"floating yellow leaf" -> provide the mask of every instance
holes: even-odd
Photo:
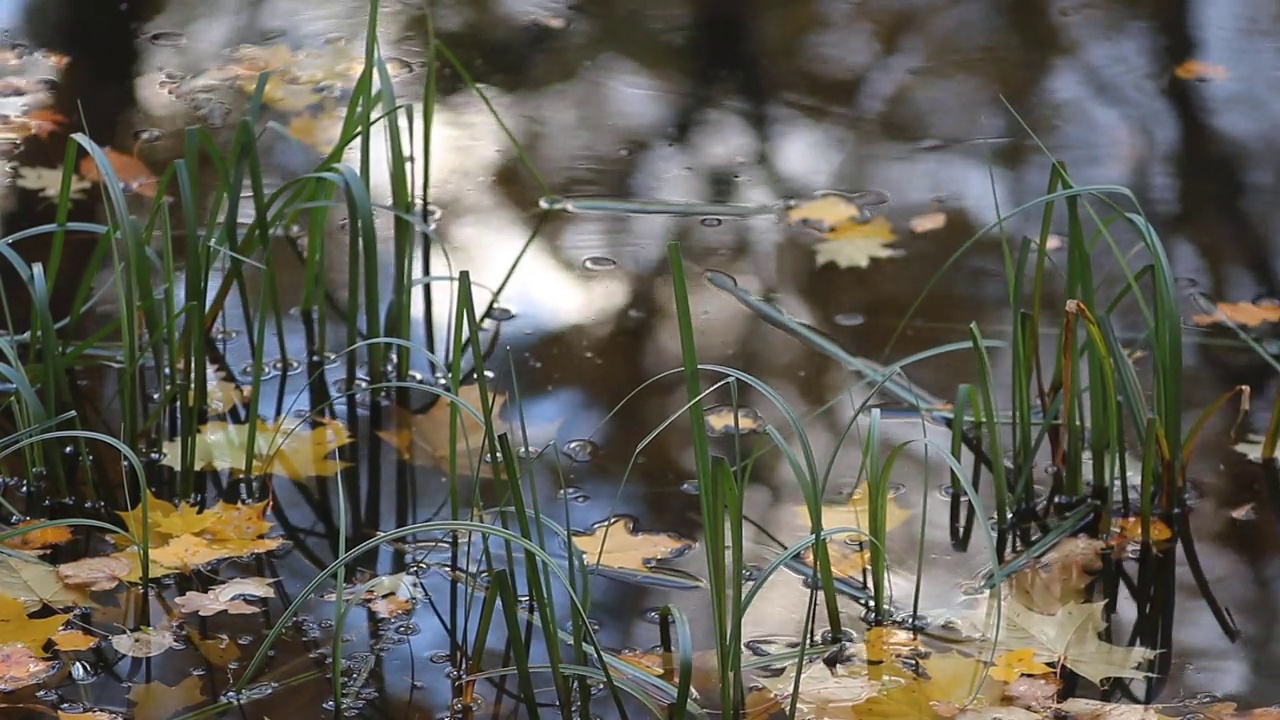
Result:
[[[876,217],[865,223],[851,222],[838,225],[822,236],[827,239],[814,247],[818,266],[831,262],[841,268],[867,268],[873,259],[887,259],[899,257],[906,253],[900,249],[888,246],[897,239],[890,223],[884,217]]]
[[[197,613],[204,618],[223,612],[231,614],[255,614],[260,610],[241,599],[224,599],[211,592],[203,593],[189,591],[173,600],[181,613]]]
[[[1194,59],[1189,59],[1176,66],[1173,72],[1174,76],[1183,80],[1190,80],[1202,82],[1212,80],[1222,80],[1228,78],[1228,73],[1224,66],[1209,63]]]
[[[787,211],[786,220],[789,224],[807,228],[823,234],[827,234],[840,226],[851,223],[860,223],[868,220],[866,210],[849,196],[837,193],[829,193],[819,195],[810,200],[796,204]]]
[[[62,544],[70,541],[73,537],[72,529],[65,525],[61,525],[31,530],[5,540],[3,544],[9,547],[27,551],[44,549],[53,545]],[[10,529],[30,527],[44,521],[31,519],[19,523]]]
[[[1112,542],[1141,541],[1143,538],[1142,519],[1138,516],[1113,519],[1112,528]],[[1153,542],[1161,542],[1171,539],[1174,535],[1172,529],[1158,518],[1151,518],[1150,523],[1150,535],[1149,539]]]
[[[8,555],[0,557],[0,594],[20,600],[27,611],[32,611],[44,604],[57,608],[92,606],[92,602],[83,590],[69,586],[60,578],[56,568],[34,559],[26,560],[24,554],[17,551],[9,551]]]
[[[59,631],[51,636],[55,648],[61,651],[79,651],[88,650],[96,646],[99,641],[100,637],[78,630],[71,629]]]
[[[306,113],[293,117],[288,124],[287,129],[290,135],[324,154],[331,152],[340,137],[341,123],[339,119],[326,111],[314,113]]]
[[[945,228],[948,218],[946,212],[940,211],[934,211],[915,216],[909,221],[908,226],[911,232],[915,234],[922,234],[939,230]]]
[[[956,715],[962,708],[985,705],[996,693],[997,684],[986,677],[986,665],[979,660],[950,653],[934,655],[919,661],[923,671],[918,675],[895,665],[890,666],[880,692],[855,705],[851,717],[861,720],[901,720],[905,718],[931,719]]]
[[[27,608],[21,600],[5,595],[0,595],[0,645],[11,645],[16,644],[28,647],[32,652],[43,655],[43,646],[52,635],[60,630],[66,620],[66,616],[56,615],[41,619],[27,618]]]
[[[197,506],[184,504],[176,509],[176,511],[160,518],[156,525],[159,530],[171,536],[199,533],[209,527],[215,518],[211,513],[201,512],[202,508]]]
[[[352,439],[345,426],[335,420],[319,419],[316,427],[310,427],[305,419],[289,418],[269,423],[259,420],[255,432],[251,471],[246,465],[249,425],[213,421],[201,427],[196,440],[194,469],[213,469],[222,471],[251,472],[255,475],[272,474],[297,480],[336,474],[345,464],[328,456],[338,448],[349,443]],[[164,442],[165,464],[181,471],[181,449],[179,439]]]
[[[426,413],[412,414],[397,408],[393,427],[377,431],[378,436],[394,447],[402,458],[424,467],[448,467],[450,451],[451,400],[441,397]],[[457,395],[466,407],[459,407],[456,435],[456,446],[451,450],[457,454],[459,470],[469,475],[476,473],[482,476],[492,476],[488,462],[481,462],[484,456],[485,426],[467,407],[479,414],[484,413],[479,385],[467,385],[459,388]],[[506,401],[505,395],[491,396],[493,422],[496,423]]]
[[[1233,324],[1244,327],[1256,327],[1266,323],[1273,323],[1280,322],[1280,302],[1272,300],[1261,300],[1256,303],[1243,302],[1233,303],[1227,302],[1217,303],[1215,311],[1211,314],[1194,314],[1191,319],[1194,324],[1201,326],[1206,326],[1214,324]]]
[[[230,662],[240,657],[239,647],[225,634],[216,634],[207,638],[201,637],[192,632],[189,637],[200,653],[213,665],[219,667],[224,667]]]
[[[864,641],[867,662],[882,663],[892,660],[901,661],[908,658],[919,657],[923,652],[917,636],[913,633],[905,629],[885,626],[876,626],[868,629]]]
[[[693,543],[674,534],[654,532],[634,532],[635,519],[625,516],[616,516],[593,526],[590,534],[572,534],[572,542],[584,553],[586,562],[603,566],[635,570],[643,572],[648,570],[654,561],[673,557],[689,549]]]
[[[128,656],[142,658],[153,657],[177,645],[177,641],[171,630],[164,628],[148,628],[144,627],[136,631],[111,636],[110,641],[112,646],[119,652]]]
[[[175,687],[169,687],[157,681],[146,683],[136,683],[130,689],[127,697],[136,705],[131,711],[134,720],[169,720],[180,715],[180,711],[204,701],[204,676],[190,675]]]
[[[1006,652],[996,657],[994,664],[990,671],[990,677],[1001,682],[1010,683],[1024,675],[1039,675],[1053,672],[1053,668],[1034,659],[1035,650],[1030,647]]]
[[[193,535],[182,535],[172,539],[166,545],[150,550],[150,557],[153,562],[175,570],[188,571],[216,560],[241,554],[227,550],[225,543],[212,544],[207,539]]]
[[[1027,633],[1036,645],[1036,650],[1065,665],[1078,674],[1096,683],[1110,677],[1144,678],[1149,674],[1135,668],[1154,656],[1156,652],[1140,647],[1122,647],[1103,642],[1099,636],[1106,626],[1103,616],[1105,603],[1075,603],[1067,605],[1053,615],[1038,614],[1016,602],[1007,602],[1005,612],[1014,625]]]
[[[204,514],[212,517],[211,523],[200,533],[212,540],[248,540],[257,538],[269,531],[273,525],[270,521],[265,520],[266,501],[253,504],[233,504],[220,502]]]

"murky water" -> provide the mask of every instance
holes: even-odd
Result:
[[[699,537],[692,453],[682,426],[659,434],[636,456],[635,447],[682,406],[684,386],[674,377],[627,397],[647,380],[681,365],[665,246],[677,239],[693,277],[690,291],[701,361],[736,367],[766,382],[802,415],[844,395],[849,373],[756,317],[700,275],[718,269],[857,354],[878,359],[937,270],[976,229],[1044,192],[1048,163],[1023,121],[1080,182],[1132,186],[1183,275],[1199,278],[1212,295],[1243,299],[1277,290],[1267,263],[1276,177],[1275,22],[1262,2],[1187,2],[1184,13],[1119,2],[1000,3],[683,0],[565,3],[510,0],[502,3],[436,2],[435,29],[481,84],[546,185],[529,175],[484,105],[447,72],[437,112],[430,196],[456,268],[471,270],[479,287],[496,287],[520,254],[545,196],[558,208],[516,269],[488,320],[496,330],[495,381],[518,396],[529,436],[518,452],[560,465],[529,486],[558,522],[583,531],[614,515],[633,516],[642,529]],[[1254,475],[1219,444],[1198,454],[1194,473],[1204,494],[1192,517],[1200,553],[1215,589],[1245,632],[1239,644],[1224,639],[1189,578],[1178,601],[1176,657],[1165,700],[1211,690],[1251,707],[1276,702],[1280,644],[1274,633],[1280,574],[1275,524]],[[357,4],[321,0],[173,2],[140,30],[142,114],[137,142],[156,143],[187,116],[164,91],[168,82],[203,73],[241,43],[360,44],[365,21]],[[401,718],[452,713],[447,609],[442,599],[376,636],[371,653],[345,659],[357,710]],[[923,213],[944,212],[946,227],[902,237],[902,258],[875,260],[864,270],[815,265],[812,237],[777,221],[779,203],[832,188],[887,191],[892,200],[881,213],[900,229]],[[896,504],[912,513],[891,537],[890,560],[906,572],[926,574],[921,608],[945,612],[985,560],[950,550],[939,492],[947,478],[943,464],[916,456],[902,463]],[[982,242],[939,280],[889,354],[891,360],[967,337],[970,322],[997,338],[1008,321],[999,246]],[[697,597],[678,582],[640,584],[605,576],[592,593],[601,639],[609,647],[651,648],[658,640],[651,609]],[[280,483],[275,508],[297,548],[267,565],[296,588],[335,556],[325,488]],[[799,488],[776,456],[761,463],[746,502],[751,519],[778,537],[802,531]],[[421,7],[399,2],[385,9],[382,38],[407,99],[418,100],[425,39]],[[264,388],[290,410],[307,401],[299,371],[308,351],[299,313],[291,315]],[[386,530],[426,516],[442,502],[443,485],[423,483],[415,497],[391,497],[389,479],[366,511],[358,526]],[[742,389],[736,419],[727,388],[707,402],[724,453],[752,426],[783,419],[758,396]],[[272,678],[323,667],[323,602],[280,645]],[[246,705],[252,717],[310,717],[330,701],[323,676]],[[1188,415],[1249,372],[1196,352],[1187,369]],[[746,620],[748,637],[795,636],[804,618],[776,610],[795,606],[799,589],[778,585]],[[961,352],[919,363],[910,379],[943,398],[976,373],[972,358]],[[832,454],[849,419],[847,402],[809,423],[819,454]],[[1191,84],[1173,79],[1171,68],[1192,55],[1227,67],[1228,79]],[[284,144],[265,153],[280,179],[308,169],[312,156]],[[121,706],[126,692],[94,680],[73,688],[90,707]],[[832,494],[846,491],[859,466],[855,442],[838,450]],[[230,367],[253,373],[242,329],[227,327],[224,348]],[[600,208],[572,199],[591,196],[689,203]],[[931,502],[923,568],[916,568],[918,524],[924,502]],[[286,308],[301,304],[301,279],[277,278]],[[697,550],[666,564],[693,576],[706,571]],[[235,639],[258,623],[223,617],[215,630]],[[161,664],[147,671],[172,687],[192,672]],[[918,437],[919,419],[890,423],[891,440]],[[402,571],[405,563],[387,553],[366,563],[375,572]],[[448,598],[447,581],[438,573],[423,581],[428,598]],[[350,623],[351,647],[368,649],[370,628]],[[211,698],[227,690],[227,674],[210,664]],[[1009,234],[1033,234],[1039,217],[1010,221]],[[368,421],[369,397],[355,394],[353,414]],[[443,335],[446,318],[423,318],[415,323]],[[428,547],[408,564],[443,562]],[[768,562],[762,538],[753,538],[754,562]],[[1256,514],[1230,514],[1253,501]],[[382,450],[364,447],[360,465]]]

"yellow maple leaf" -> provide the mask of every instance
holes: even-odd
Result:
[[[80,651],[92,649],[99,641],[98,637],[79,630],[71,629],[60,631],[50,636],[57,649],[63,651]]]
[[[833,227],[821,235],[826,239],[814,247],[817,265],[832,263],[841,268],[868,268],[872,259],[896,258],[905,254],[902,249],[887,247],[898,239],[888,220],[883,217],[876,217],[866,222],[846,222]]]
[[[184,504],[174,512],[158,519],[157,526],[159,530],[171,536],[199,533],[208,527],[215,519],[210,513],[202,512],[199,506]]]
[[[1024,675],[1039,675],[1053,672],[1053,668],[1034,659],[1035,650],[1031,648],[1023,648],[1006,652],[996,657],[994,664],[989,672],[990,677],[1001,682],[1010,683]]]
[[[148,487],[145,491],[148,500],[147,505],[148,509],[144,516],[143,506],[141,502],[130,510],[117,512],[124,521],[127,530],[135,537],[146,542],[151,546],[162,545],[170,536],[159,529],[159,524],[167,517],[177,512],[177,508],[174,504],[156,497]],[[144,534],[144,518],[149,522],[149,534]]]
[[[861,206],[850,196],[838,193],[825,193],[803,202],[797,203],[786,211],[786,222],[791,225],[806,228],[824,234],[843,224],[864,222],[868,219],[866,209]]]
[[[340,137],[341,124],[337,118],[331,115],[327,109],[321,112],[300,114],[292,118],[287,126],[287,130],[291,136],[325,154],[330,153]]]
[[[66,616],[58,615],[40,619],[29,618],[24,604],[21,600],[5,595],[0,595],[0,645],[20,644],[39,655],[44,655],[42,648],[50,637],[61,629],[66,620]]]
[[[618,516],[594,525],[590,534],[572,534],[572,542],[584,553],[586,563],[646,572],[653,561],[670,558],[691,548],[693,543],[671,533],[639,532],[634,531],[635,519],[625,516]]]
[[[273,524],[265,519],[266,501],[253,504],[232,504],[220,502],[204,514],[211,517],[211,522],[201,533],[210,540],[248,540],[260,537],[271,529]]]
[[[171,569],[187,571],[211,562],[232,555],[222,547],[215,547],[206,539],[193,535],[183,535],[173,538],[166,545],[150,550],[150,559],[154,562]]]
[[[450,459],[451,400],[442,397],[426,413],[414,414],[398,409],[392,427],[377,431],[378,436],[394,447],[402,458],[424,467],[447,467]],[[468,474],[478,473],[481,477],[492,476],[491,463],[481,462],[484,458],[485,424],[464,408],[459,408],[455,443],[452,451],[457,454],[459,470]],[[463,404],[481,414],[483,407],[479,386],[474,384],[460,387],[457,393]],[[493,422],[498,423],[497,419],[505,405],[507,399],[502,395],[491,396]]]
[[[853,706],[851,716],[860,720],[900,720],[904,718],[920,718],[929,720],[958,713],[960,709],[975,705],[982,706],[991,700],[999,698],[998,685],[989,679],[985,681],[986,667],[982,661],[952,653],[933,655],[920,661],[923,672],[917,675],[895,664],[884,674],[880,692]]]
[[[306,419],[283,418],[272,422],[258,421],[255,429],[251,468],[246,468],[249,438],[249,425],[214,421],[202,426],[196,440],[194,464],[197,469],[243,472],[248,471],[255,475],[272,474],[296,480],[336,474],[346,464],[326,456],[352,440],[345,426],[335,420],[319,419],[316,427],[310,427]],[[182,469],[179,439],[164,442],[165,464],[178,470]]]
[[[9,547],[28,551],[48,548],[49,546],[69,542],[73,537],[72,529],[68,526],[60,525],[31,530],[4,540],[3,544]],[[16,524],[12,529],[31,527],[44,521],[31,519]]]

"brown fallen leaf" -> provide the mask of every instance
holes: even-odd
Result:
[[[1280,303],[1273,300],[1262,300],[1256,303],[1245,302],[1233,303],[1228,302],[1218,303],[1215,311],[1211,314],[1194,314],[1190,320],[1195,324],[1201,326],[1207,326],[1215,324],[1233,324],[1244,327],[1256,327],[1265,323],[1271,323],[1280,322]]]
[[[55,672],[58,664],[38,658],[29,648],[19,643],[0,644],[0,692],[10,692],[40,682]]]
[[[102,151],[116,178],[126,191],[145,197],[155,197],[158,190],[157,179],[144,163],[132,156],[105,146]],[[100,170],[92,156],[85,156],[80,162],[78,168],[80,174],[89,182],[103,182],[105,175]]]
[[[572,534],[572,543],[584,553],[586,562],[595,565],[634,570],[644,572],[649,571],[654,561],[671,558],[693,547],[693,542],[670,533],[646,532],[635,532],[635,519],[627,516],[616,516],[592,526],[591,532],[586,534]]]
[[[1055,702],[1057,692],[1061,685],[1060,681],[1054,676],[1024,676],[1004,685],[1003,689],[1004,697],[1010,700],[1014,706],[1036,711],[1052,706]]]
[[[125,558],[113,556],[90,557],[60,565],[57,569],[58,576],[68,586],[83,587],[91,591],[105,591],[113,588],[130,575],[131,565]]]
[[[369,608],[380,618],[387,619],[411,612],[414,607],[413,600],[402,598],[396,595],[386,595],[369,601]]]
[[[1085,590],[1092,581],[1094,574],[1102,570],[1102,555],[1108,547],[1108,542],[1081,535],[1063,539],[1034,564],[1014,574],[1011,583],[1013,595],[1022,604],[1039,612],[1049,614],[1055,613],[1066,604],[1086,601]]]

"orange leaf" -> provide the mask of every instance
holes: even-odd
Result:
[[[1137,516],[1115,519],[1112,525],[1113,541],[1130,540],[1138,541],[1143,537],[1141,517]],[[1150,529],[1150,541],[1159,542],[1171,539],[1173,535],[1172,529],[1161,520],[1152,517]]]
[[[1222,80],[1228,78],[1228,72],[1223,66],[1209,63],[1194,59],[1188,59],[1174,68],[1173,75],[1179,79],[1199,81]]]
[[[58,131],[68,124],[68,119],[56,111],[44,109],[38,109],[27,112],[24,118],[31,130],[31,134],[43,139],[48,137],[50,133]]]
[[[63,651],[75,651],[88,650],[94,647],[99,641],[98,637],[79,630],[71,629],[59,631],[50,637],[56,648]]]
[[[144,164],[134,157],[107,147],[102,149],[116,177],[124,186],[127,191],[146,197],[155,197],[157,179]],[[86,155],[79,164],[79,173],[90,182],[102,182],[103,176],[92,157]]]
[[[51,546],[68,542],[73,538],[71,528],[67,526],[56,526],[34,530],[6,539],[3,544],[10,547],[22,550],[35,550],[47,548]],[[13,526],[17,528],[27,527],[43,521],[31,519]]]
[[[1229,322],[1239,326],[1248,327],[1254,327],[1267,323],[1272,323],[1280,321],[1280,302],[1263,300],[1255,304],[1246,302],[1232,303],[1218,303],[1215,312],[1210,315],[1194,314],[1191,319],[1196,325],[1205,326],[1213,324],[1225,324]]]

